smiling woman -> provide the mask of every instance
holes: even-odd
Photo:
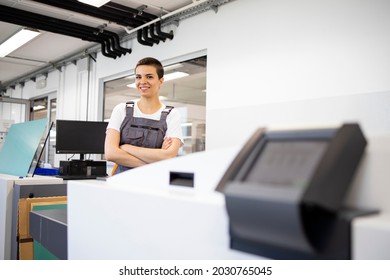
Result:
[[[167,106],[160,101],[159,96],[159,91],[161,86],[164,82],[164,69],[160,61],[151,57],[147,57],[140,60],[135,67],[135,71],[136,89],[140,97],[138,101],[129,101],[116,105],[113,109],[109,123],[107,127],[105,143],[105,156],[107,160],[115,162],[116,166],[114,175],[126,170],[162,160],[176,157],[180,148],[183,144],[180,112],[172,106]]]
[[[164,78],[159,90],[159,100],[168,106],[172,106],[180,112],[181,118],[181,127],[183,138],[183,144],[179,150],[179,155],[182,155],[205,150],[205,132],[206,90],[206,76],[207,56],[202,56],[164,66]],[[136,86],[137,75],[131,75],[105,82],[104,91],[104,118],[107,122],[111,117],[113,109],[118,103],[125,103],[129,101],[138,101],[142,94],[148,94],[145,87],[144,93],[140,93]]]

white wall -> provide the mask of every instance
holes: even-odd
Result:
[[[358,121],[363,125],[366,133],[378,133],[389,132],[390,102],[389,96],[390,84],[390,36],[388,36],[390,29],[390,2],[381,0],[368,1],[339,0],[313,1],[308,0],[290,1],[256,1],[246,0],[233,2],[220,11],[226,17],[223,23],[216,25],[217,43],[208,45],[208,84],[207,147],[210,148],[242,142],[258,126],[321,124],[329,122]],[[220,122],[221,116],[225,116],[224,122]]]
[[[186,55],[202,51],[208,55],[207,84],[207,149],[240,144],[259,126],[311,125],[349,121],[359,121],[366,134],[388,133],[390,129],[388,122],[390,115],[390,35],[390,0],[236,0],[219,8],[217,13],[210,11],[182,21],[178,27],[173,26],[175,38],[153,47],[142,46],[135,40],[121,44],[132,49],[133,53],[114,60],[98,53],[97,63],[91,62],[92,70],[88,76],[85,71],[85,61],[63,67],[62,71],[48,77],[48,88],[58,90],[58,118],[85,119],[100,119],[103,81],[129,73],[139,59],[145,56],[155,56],[166,64],[179,60]],[[43,93],[32,87],[27,95],[27,82],[22,96],[37,96]],[[13,92],[13,97],[19,97],[18,88]]]

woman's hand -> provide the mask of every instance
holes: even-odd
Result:
[[[162,147],[162,149],[166,150],[167,149],[172,145],[172,138],[170,137],[166,137],[163,142]]]

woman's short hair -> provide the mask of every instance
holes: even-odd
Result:
[[[135,69],[137,69],[137,67],[143,65],[147,65],[154,66],[156,69],[157,74],[159,79],[161,79],[164,75],[164,69],[160,61],[152,57],[146,57],[142,59],[137,62]]]

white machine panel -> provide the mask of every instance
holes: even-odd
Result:
[[[234,148],[210,153],[204,152],[153,164],[116,175],[105,182],[101,181],[68,181],[68,259],[251,259],[260,257],[229,249],[229,237],[228,220],[223,195],[213,190],[238,150]],[[186,172],[194,172],[194,187],[178,186],[169,185],[169,174],[171,170]]]
[[[104,181],[88,180],[68,182],[68,259],[256,259],[260,259],[260,256],[250,254],[230,249],[229,238],[229,223],[223,194],[216,192],[215,188],[231,162],[239,151],[239,146],[230,149],[216,150],[198,153],[163,161],[134,169],[112,177]],[[390,259],[390,245],[387,239],[390,235],[389,198],[390,172],[385,170],[390,156],[390,137],[380,137],[376,139],[369,139],[366,153],[347,199],[347,204],[351,206],[378,209],[381,214],[358,218],[353,223],[353,259]],[[170,171],[194,173],[194,187],[169,185]]]

